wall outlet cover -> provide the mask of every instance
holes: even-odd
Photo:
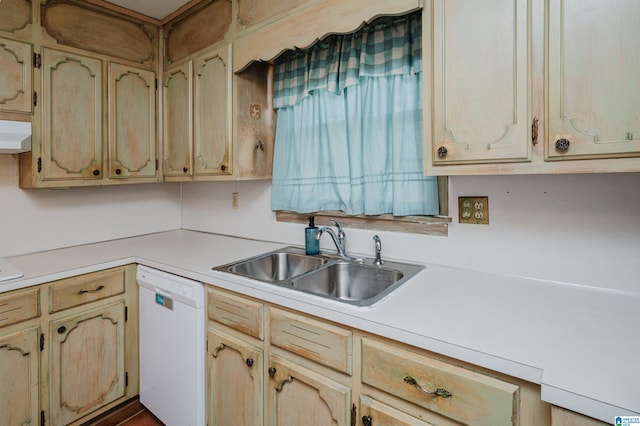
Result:
[[[458,201],[459,223],[476,224],[489,224],[489,215],[488,196],[464,196],[462,197],[458,197]]]

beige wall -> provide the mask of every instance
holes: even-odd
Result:
[[[41,189],[23,190],[18,188],[18,156],[0,153],[0,257],[113,239],[179,228],[180,224],[180,184],[147,184],[53,190]]]

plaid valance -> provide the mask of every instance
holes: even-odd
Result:
[[[274,62],[274,107],[279,108],[293,105],[317,89],[325,89],[330,92],[338,94],[347,87],[358,83],[361,77],[372,77],[414,74],[421,72],[422,53],[421,42],[421,10],[401,17],[385,17],[379,18],[364,26],[356,32],[344,35],[331,35],[317,42],[307,49],[298,49],[285,52]]]

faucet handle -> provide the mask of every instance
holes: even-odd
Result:
[[[334,219],[330,219],[329,221],[337,228],[339,234],[340,233],[344,233],[340,224]]]

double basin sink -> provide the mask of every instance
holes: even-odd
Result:
[[[216,270],[226,272],[320,296],[359,306],[369,306],[380,300],[421,271],[425,266],[390,261],[386,261],[381,265],[376,265],[372,258],[352,259],[323,253],[315,256],[305,255],[304,250],[296,247],[287,247],[232,263],[212,268]]]

